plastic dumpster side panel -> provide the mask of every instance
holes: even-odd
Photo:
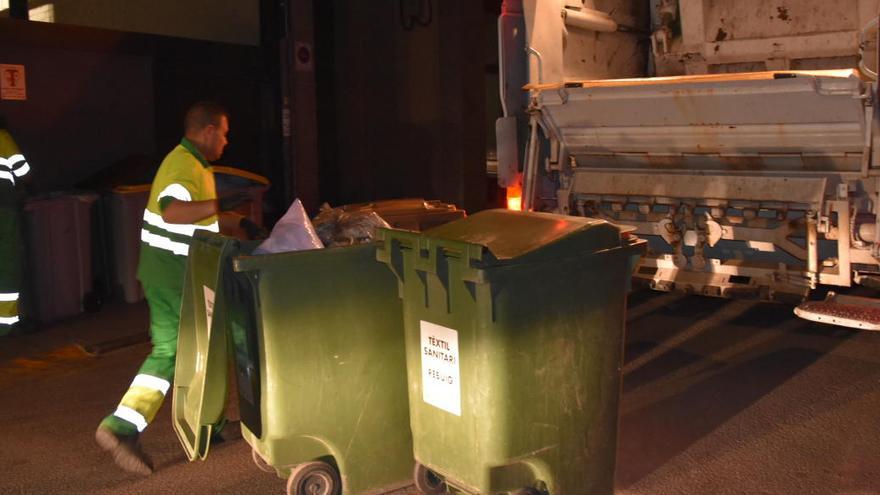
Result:
[[[259,271],[243,273],[231,273],[224,281],[224,285],[227,304],[227,322],[237,384],[238,401],[243,431],[245,426],[258,438],[262,436],[263,429],[261,411],[262,398],[261,373],[260,363],[264,360],[260,352],[260,336],[262,332],[262,321],[259,315],[259,301],[258,297]]]
[[[407,383],[403,338],[402,315],[396,280],[386,267],[375,261],[376,244],[237,258],[235,265],[238,275],[246,275],[257,290],[253,302],[257,316],[257,357],[247,357],[247,362],[258,364],[260,379],[259,429],[242,417],[246,440],[283,476],[293,464],[332,457],[342,476],[343,494],[370,492],[409,483],[413,465],[406,392]],[[235,352],[237,359],[248,352]]]
[[[221,282],[224,272],[231,272],[232,255],[240,248],[237,240],[198,230],[191,244],[185,278],[179,330],[172,411],[174,428],[190,460],[203,459],[207,456],[213,425],[222,418],[226,403],[228,358],[227,348],[226,311],[224,288]]]

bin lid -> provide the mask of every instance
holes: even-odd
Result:
[[[212,169],[215,174],[220,174],[245,179],[258,185],[269,186],[270,182],[266,177],[238,168],[220,165],[213,165]]]
[[[134,185],[123,185],[117,186],[112,189],[112,192],[116,194],[140,194],[146,192],[150,192],[151,184],[138,184]]]
[[[25,200],[24,209],[28,211],[53,205],[68,203],[85,203],[90,204],[100,199],[97,194],[89,192],[53,192],[38,196],[30,197]]]
[[[223,414],[226,405],[228,361],[227,342],[227,308],[225,301],[223,273],[231,269],[231,257],[237,254],[239,243],[234,239],[200,230],[192,238],[185,277],[179,324],[172,410],[173,427],[189,459],[203,459],[208,455],[211,435]]]
[[[481,245],[497,260],[503,262],[515,259],[519,261],[535,261],[601,251],[621,246],[621,235],[632,230],[614,225],[604,220],[546,213],[516,211],[503,209],[494,209],[480,212],[463,219],[451,222],[425,231],[423,236],[434,239],[443,239]]]

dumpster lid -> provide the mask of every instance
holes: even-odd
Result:
[[[118,194],[122,194],[139,193],[150,192],[151,184],[138,184],[134,185],[123,185],[117,186],[112,189],[112,192]]]
[[[213,165],[212,169],[215,174],[222,174],[227,176],[240,178],[240,179],[249,181],[256,185],[270,186],[270,182],[267,178],[261,175],[241,169],[233,167],[220,165]]]
[[[211,436],[224,412],[226,403],[228,362],[227,343],[227,321],[223,279],[223,273],[231,269],[231,259],[239,250],[239,241],[221,235],[198,230],[191,242],[182,297],[179,326],[172,412],[173,427],[189,460],[204,459],[208,454]]]
[[[425,231],[424,236],[432,238],[466,242],[483,246],[499,261],[503,261],[527,257],[529,261],[586,252],[596,252],[621,246],[621,235],[632,230],[614,225],[599,219],[544,213],[515,211],[502,209],[494,209],[480,212],[463,219],[451,222]]]

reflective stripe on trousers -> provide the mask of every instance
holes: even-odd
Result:
[[[170,382],[165,379],[145,374],[139,374],[135,378],[115,411],[114,415],[135,425],[139,432],[142,432],[155,417],[164,400],[166,394],[170,386]]]

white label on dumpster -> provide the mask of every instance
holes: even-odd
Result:
[[[214,291],[207,286],[203,286],[204,293],[205,309],[206,316],[207,322],[207,331],[210,332],[211,328],[213,314],[215,295]]]
[[[458,331],[425,321],[420,321],[421,337],[421,356],[423,400],[427,403],[456,415],[461,416],[461,393],[459,367]]]

